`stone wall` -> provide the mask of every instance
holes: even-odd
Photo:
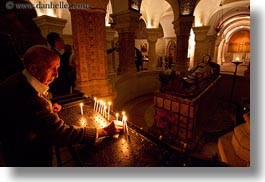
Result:
[[[160,83],[158,77],[158,73],[160,72],[155,71],[153,72],[137,72],[124,75],[115,76],[111,77],[111,81],[113,85],[113,87],[116,93],[116,97],[114,100],[114,110],[118,110],[127,102],[140,96],[142,96],[148,94],[152,94],[160,88]]]

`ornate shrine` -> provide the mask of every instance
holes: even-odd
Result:
[[[204,62],[200,63],[196,68],[188,72],[179,74],[171,70],[165,70],[168,71],[160,74],[161,87],[160,91],[154,94],[154,105],[155,109],[154,122],[154,128],[159,129],[159,130],[156,134],[160,134],[160,139],[165,141],[182,150],[185,149],[193,150],[203,134],[203,126],[206,126],[208,121],[216,106],[216,92],[218,89],[218,80],[220,79],[219,70],[220,72],[219,65],[210,61],[209,56]]]

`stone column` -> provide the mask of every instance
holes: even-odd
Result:
[[[218,61],[216,59],[212,59],[214,58],[215,48],[215,44],[217,36],[215,35],[207,35],[206,40],[207,38],[207,52],[211,57],[213,62],[214,62]]]
[[[222,62],[220,54],[218,53],[219,51],[219,46],[221,42],[221,38],[217,36],[215,42],[215,47],[214,45],[215,50],[214,51],[214,55],[213,60],[216,60],[217,63],[221,65],[222,65]]]
[[[159,36],[160,30],[161,29],[155,28],[153,29],[149,29],[145,30],[147,31],[147,40],[149,44],[148,54],[149,58],[148,67],[149,71],[152,71],[156,69],[157,67],[156,49],[156,43]]]
[[[34,20],[34,21],[41,31],[43,38],[44,36],[45,40],[49,32],[56,32],[60,34],[61,35],[63,34],[63,30],[67,21],[67,20],[61,18],[46,16],[48,15],[43,15],[32,19]]]
[[[188,52],[188,43],[190,35],[190,30],[191,30],[194,19],[194,16],[180,16],[178,20],[174,21],[173,23],[177,37],[177,42],[176,61],[176,67],[178,71],[185,71],[188,69],[189,65],[187,56]]]
[[[116,45],[112,44],[114,43],[114,36],[116,31],[110,27],[106,27],[106,37],[107,45],[107,49],[110,49],[114,47]],[[113,53],[107,54],[107,66],[108,74],[114,74],[115,70],[115,56],[114,51]]]
[[[68,0],[69,4],[79,4],[86,3],[90,5],[90,9],[70,9],[72,24],[73,39],[76,69],[77,78],[76,83],[76,89],[80,91],[89,96],[95,96],[99,98],[108,99],[112,100],[112,89],[111,85],[109,81],[107,68],[106,47],[106,38],[105,17],[108,0],[94,1],[90,0],[82,1],[72,1]]]
[[[123,74],[131,72],[136,72],[135,59],[135,30],[137,29],[140,15],[140,13],[134,11],[128,10],[129,11],[118,12],[120,13],[112,14],[111,16],[115,22],[114,27],[118,32],[119,36],[119,59],[118,74]]]
[[[196,42],[195,47],[194,64],[195,67],[198,63],[202,62],[203,56],[204,55],[208,53],[207,47],[208,49],[207,40],[207,34],[210,28],[210,26],[203,26],[201,27],[193,27],[193,29],[195,36],[195,42]]]

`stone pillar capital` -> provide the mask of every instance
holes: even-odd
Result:
[[[40,29],[43,36],[44,37],[46,37],[47,36],[49,32],[56,32],[62,35],[63,34],[63,30],[67,21],[67,20],[61,18],[53,17],[45,15],[41,15],[43,16],[36,17],[33,19],[34,21]]]
[[[147,37],[148,42],[152,42],[155,43],[159,37],[159,33],[161,32],[161,29],[157,28],[152,28],[150,29],[146,29]]]
[[[193,27],[193,30],[195,35],[195,39],[196,43],[198,41],[204,41],[206,39],[208,31],[209,31],[210,27],[211,26],[202,26],[200,27]]]
[[[135,32],[135,31],[138,27],[139,19],[141,15],[140,13],[129,10],[125,11],[109,15],[113,18],[114,23],[114,27],[118,32],[119,33],[131,32]]]
[[[190,34],[190,30],[194,21],[194,16],[180,16],[177,20],[173,21],[173,23],[176,35],[183,35]]]

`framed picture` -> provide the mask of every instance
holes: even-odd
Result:
[[[143,43],[142,45],[141,43],[141,52],[147,52],[147,43]]]

